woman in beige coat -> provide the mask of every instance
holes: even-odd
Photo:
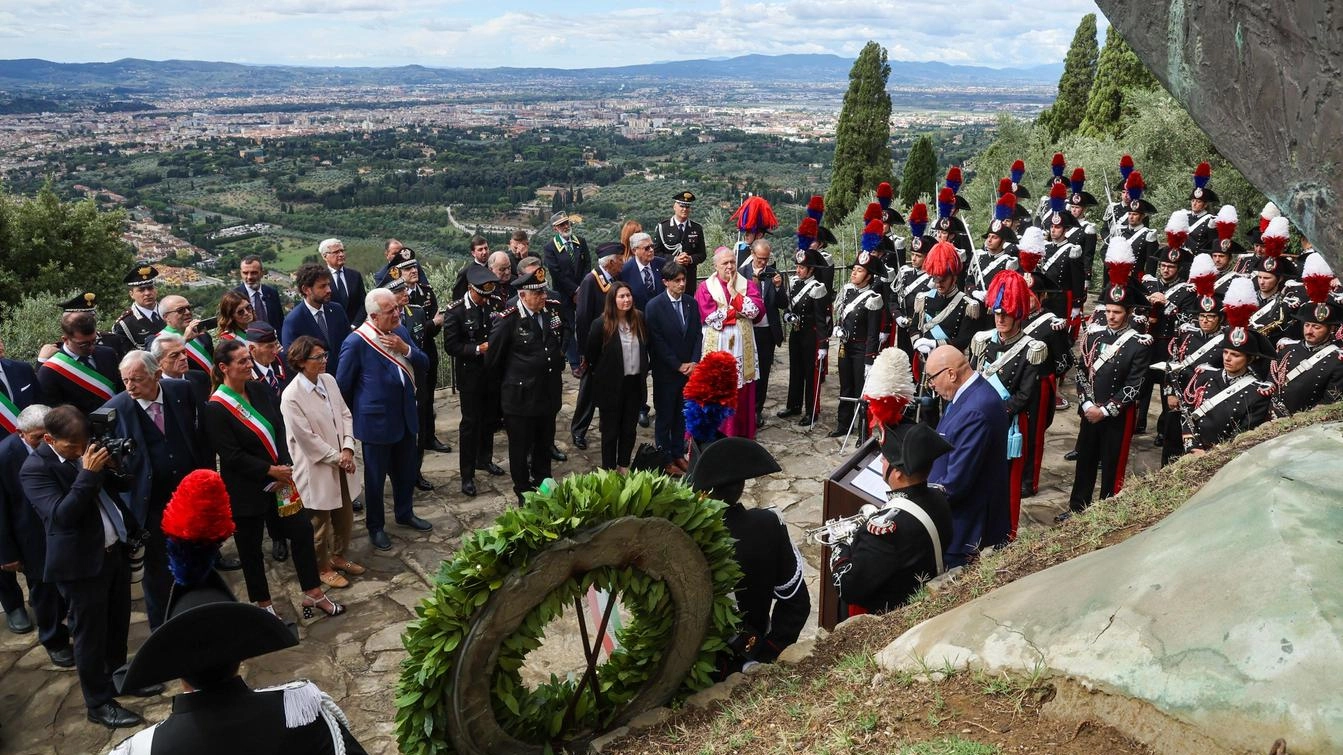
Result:
[[[328,350],[315,338],[300,335],[287,349],[289,365],[299,372],[281,394],[281,412],[285,421],[288,449],[293,460],[293,479],[305,508],[311,512],[321,582],[331,587],[346,587],[350,582],[338,572],[354,576],[365,573],[365,568],[345,558],[343,553],[350,539],[353,520],[352,500],[362,491],[362,477],[355,474],[354,449],[351,414],[333,377],[325,372]]]

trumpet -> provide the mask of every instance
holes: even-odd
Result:
[[[871,518],[880,512],[880,508],[873,504],[868,503],[862,505],[858,513],[847,517],[833,519],[818,527],[806,530],[804,534],[808,541],[830,548],[842,543],[850,543],[857,532],[864,527]]]

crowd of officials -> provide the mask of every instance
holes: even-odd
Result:
[[[877,437],[892,504],[834,553],[836,581],[850,610],[884,610],[900,604],[927,575],[971,562],[980,550],[1015,538],[1021,500],[1038,491],[1045,433],[1073,395],[1080,416],[1069,515],[1101,499],[1120,492],[1132,438],[1147,431],[1151,398],[1160,405],[1151,433],[1165,460],[1205,450],[1269,419],[1338,399],[1343,388],[1342,311],[1332,270],[1302,239],[1300,255],[1288,254],[1288,222],[1269,204],[1242,249],[1236,208],[1219,205],[1205,164],[1195,169],[1188,209],[1174,207],[1159,239],[1141,174],[1126,156],[1114,202],[1103,207],[1086,189],[1085,175],[1057,154],[1034,211],[1020,160],[1000,185],[983,233],[971,233],[957,167],[936,196],[936,216],[922,202],[900,213],[886,184],[878,187],[851,267],[836,265],[820,196],[812,199],[787,253],[776,255],[771,237],[779,223],[767,201],[753,196],[735,214],[740,242],[708,253],[704,228],[689,217],[696,197],[686,190],[672,197],[672,214],[647,232],[631,220],[617,239],[591,248],[562,211],[542,236],[515,233],[506,252],[473,238],[470,258],[441,299],[411,248],[391,239],[383,267],[368,277],[346,265],[343,243],[329,238],[293,277],[297,299],[289,308],[255,257],[242,260],[239,284],[207,319],[182,296],[158,296],[156,268],[139,264],[125,277],[131,305],[111,326],[100,330],[92,293],[66,303],[59,342],[43,349],[37,364],[0,360],[0,505],[0,596],[11,632],[37,631],[53,665],[76,667],[90,720],[114,727],[140,723],[115,697],[159,694],[162,684],[115,688],[111,672],[126,663],[132,555],[139,565],[151,629],[172,618],[172,540],[161,528],[165,508],[182,480],[197,470],[217,469],[230,502],[237,560],[219,559],[219,569],[242,569],[249,603],[276,618],[264,559],[293,562],[304,620],[346,611],[328,592],[365,572],[346,555],[360,506],[371,547],[390,550],[383,494],[390,483],[394,524],[422,532],[433,527],[414,510],[414,490],[434,487],[420,472],[425,452],[453,450],[436,435],[434,393],[442,358],[449,358],[462,412],[456,441],[462,495],[476,496],[476,472],[510,477],[517,500],[551,476],[566,372],[579,383],[566,440],[583,450],[596,417],[603,469],[657,468],[735,502],[744,479],[778,469],[749,446],[715,443],[696,474],[683,413],[683,391],[704,354],[726,351],[736,364],[736,406],[718,434],[750,441],[766,421],[789,420],[801,432]],[[737,555],[774,566],[746,569],[761,604],[751,619],[774,652],[795,639],[808,611],[799,558],[781,525],[762,552]],[[786,365],[788,386],[776,418],[764,416],[770,371]],[[839,403],[823,407],[820,386],[836,371]],[[873,408],[880,396],[898,396],[899,416]],[[495,436],[507,436],[506,469],[496,459]],[[652,424],[654,444],[638,447],[637,428]],[[26,576],[27,602],[14,576]]]

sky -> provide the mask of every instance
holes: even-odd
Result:
[[[577,0],[215,0],[205,3],[179,0],[0,0],[0,58],[40,58],[61,62],[109,61],[127,57],[316,66],[388,66],[415,64],[438,67],[481,68],[503,66],[582,68],[752,54],[830,53],[853,58],[869,39],[884,45],[891,60],[927,60],[998,67],[1061,63],[1081,16],[1097,10],[1092,0],[959,0],[932,3],[907,0],[684,0],[680,2]]]

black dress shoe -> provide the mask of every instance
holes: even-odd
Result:
[[[429,449],[436,452],[445,453],[453,451],[451,445],[443,443],[435,437],[433,437],[429,446]]]
[[[478,491],[473,480],[469,479],[461,481],[461,490],[463,494],[469,497],[475,497]]]
[[[220,571],[236,571],[241,569],[241,562],[239,558],[233,557],[225,557],[221,556],[218,560],[215,568]]]
[[[483,467],[491,476],[501,476],[506,474],[505,470],[497,464],[491,461]]]
[[[553,461],[563,462],[568,460],[567,454],[563,453],[558,447],[552,444],[551,457]]]
[[[287,560],[289,555],[289,550],[287,541],[281,539],[273,541],[272,548],[272,557],[277,562],[283,562]]]
[[[371,544],[377,549],[381,551],[386,551],[390,550],[392,546],[389,536],[382,530],[377,530],[369,532],[369,539]]]
[[[827,434],[827,437],[834,438],[842,437],[846,435],[846,431],[840,428],[836,428],[836,429]]]
[[[586,440],[585,434],[573,434],[571,440],[573,446],[581,450],[585,450],[588,448],[588,444]]]
[[[144,723],[144,719],[137,714],[123,707],[115,701],[112,701],[88,710],[87,717],[89,721],[101,724],[109,728],[126,728],[140,725]]]
[[[1027,484],[1022,484],[1020,491],[1020,495],[1022,499],[1030,498],[1039,492]]]
[[[127,696],[144,698],[156,696],[162,694],[165,689],[164,683],[156,683],[128,690],[122,690],[118,696]]]
[[[355,499],[352,503],[352,511],[355,513],[360,513],[364,512],[365,507],[361,497]]]
[[[398,519],[396,524],[407,527],[412,528],[418,531],[428,531],[433,529],[433,525],[429,522],[417,516],[413,515],[408,520],[402,521]]]
[[[24,634],[33,631],[34,627],[25,606],[21,606],[5,613],[7,625],[10,631],[16,634]]]
[[[428,492],[434,490],[434,485],[421,475],[414,483],[415,488],[419,490]]]
[[[1059,514],[1053,519],[1056,524],[1061,524],[1067,521],[1072,517],[1074,512],[1070,510]]]
[[[70,668],[75,666],[75,662],[72,647],[68,645],[60,650],[47,650],[49,658],[52,664],[61,668]]]
[[[778,418],[786,418],[801,415],[801,409],[790,408],[786,408],[775,413]]]
[[[640,412],[637,422],[639,426],[643,428],[648,428],[650,425],[650,419],[647,409]]]
[[[1078,451],[1074,450],[1069,450],[1071,451],[1066,452],[1063,457],[1065,461],[1075,461],[1079,455]]]
[[[814,423],[814,419],[809,416],[808,417],[804,417],[797,421],[796,425],[803,427],[811,427]]]

